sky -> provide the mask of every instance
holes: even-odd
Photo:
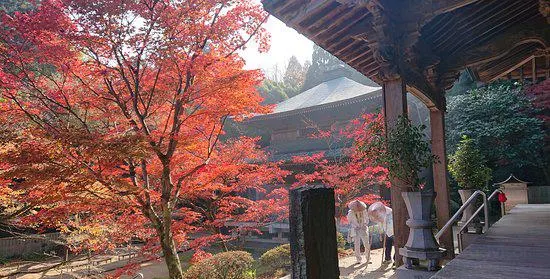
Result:
[[[247,69],[263,69],[267,74],[274,69],[275,65],[284,66],[289,60],[292,55],[296,56],[302,65],[307,60],[311,60],[311,56],[313,51],[313,42],[303,36],[291,28],[286,26],[283,22],[272,16],[271,15],[264,26],[271,35],[271,47],[268,53],[259,53],[257,50],[257,45],[251,43],[241,54],[245,60]]]

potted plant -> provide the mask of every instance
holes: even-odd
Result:
[[[486,166],[486,161],[480,151],[476,148],[475,143],[472,139],[464,135],[458,145],[456,152],[449,157],[449,162],[448,167],[449,171],[458,184],[461,189],[458,191],[463,204],[468,200],[475,190],[486,190],[488,181],[491,179],[492,170]],[[471,218],[475,208],[473,203],[467,207],[463,213],[461,221],[464,223]]]
[[[419,175],[422,170],[431,167],[438,159],[431,153],[430,144],[423,132],[426,127],[424,125],[416,126],[406,117],[402,116],[398,118],[393,127],[387,131],[386,137],[378,143],[373,149],[380,150],[380,142],[384,142],[385,149],[378,154],[378,163],[386,167],[389,171],[391,179],[400,181],[402,185],[407,185],[401,191],[410,219],[406,222],[410,229],[408,240],[405,247],[400,248],[399,252],[403,257],[406,268],[413,268],[413,259],[429,260],[428,269],[432,271],[439,269],[439,260],[445,255],[446,251],[440,248],[433,234],[434,223],[430,216],[436,194],[432,191],[424,191],[423,187],[425,183],[424,179]]]

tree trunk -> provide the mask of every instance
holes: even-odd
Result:
[[[160,241],[165,260],[168,270],[170,279],[183,279],[183,271],[181,265],[173,239],[171,233],[165,234],[167,233],[162,233]]]

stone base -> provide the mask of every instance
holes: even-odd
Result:
[[[428,279],[432,277],[437,271],[429,271],[428,272],[426,268],[417,267],[410,269],[405,268],[405,266],[401,266],[395,271],[394,275],[391,276],[390,279]]]
[[[410,250],[406,248],[399,248],[399,254],[403,256],[404,267],[408,269],[413,269],[418,266],[418,260],[428,260],[428,264],[427,269],[430,271],[436,271],[440,269],[439,261],[447,254],[446,250],[441,248],[435,251],[422,251]]]

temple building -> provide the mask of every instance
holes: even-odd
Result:
[[[277,104],[272,113],[256,116],[244,122],[240,128],[243,134],[253,134],[262,136],[261,144],[271,154],[270,161],[283,161],[285,168],[295,172],[308,171],[309,166],[292,163],[292,158],[296,156],[307,156],[323,152],[330,159],[343,156],[342,149],[351,143],[340,141],[330,142],[313,136],[320,131],[327,131],[345,127],[349,122],[365,113],[380,113],[383,106],[382,95],[382,88],[374,82],[364,84],[349,78],[349,73],[344,67],[337,67],[324,73],[321,83],[295,96]],[[276,243],[287,243],[289,229],[288,222],[271,224],[262,229],[263,235],[249,235],[245,241]],[[416,97],[408,95],[412,121],[417,124],[421,123],[428,126],[429,116],[428,111]],[[372,185],[373,191],[389,201],[389,188]],[[263,198],[256,193],[249,193],[257,199]],[[290,184],[294,182],[291,175],[286,183]],[[342,227],[343,232],[348,228]]]
[[[382,88],[374,82],[363,84],[349,78],[347,70],[341,66],[325,72],[321,83],[295,96],[277,104],[272,113],[257,116],[245,122],[245,125],[259,131],[264,137],[263,144],[271,154],[274,161],[289,161],[295,156],[309,155],[324,151],[328,156],[332,155],[344,146],[340,143],[328,146],[326,141],[311,137],[317,132],[329,130],[331,126],[343,127],[352,120],[365,113],[380,113],[383,106],[382,95]],[[427,125],[429,120],[428,111],[414,95],[407,95],[410,101],[409,108],[413,122]]]

